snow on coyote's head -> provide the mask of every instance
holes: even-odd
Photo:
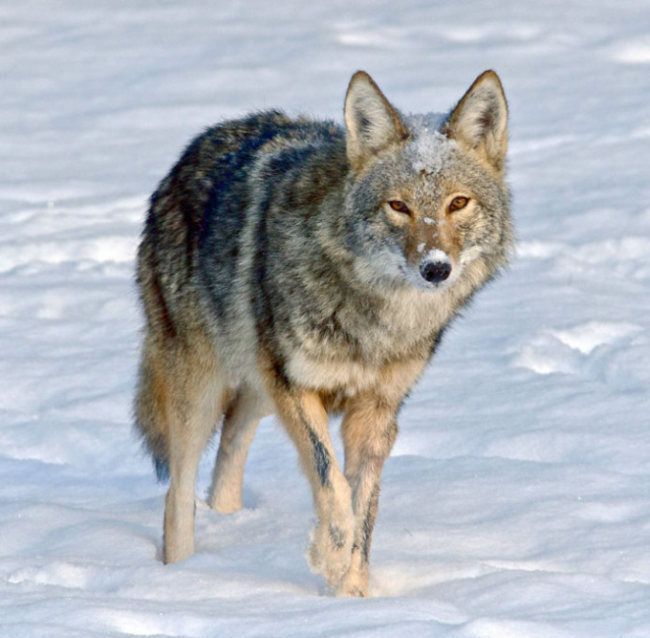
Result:
[[[402,116],[390,103],[367,73],[359,71],[352,77],[345,100],[346,150],[352,170],[346,193],[346,216],[349,234],[348,243],[355,256],[355,269],[360,277],[376,285],[399,287],[407,286],[433,292],[448,289],[461,278],[474,279],[477,284],[489,277],[506,261],[512,242],[508,191],[504,177],[505,156],[507,148],[507,106],[501,82],[495,72],[487,71],[480,75],[449,114]]]

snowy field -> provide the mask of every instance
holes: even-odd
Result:
[[[573,2],[450,2],[203,2],[3,1],[0,16],[0,637],[186,636],[191,637],[440,636],[466,638],[650,638],[650,5],[644,0]],[[444,110],[489,66],[501,73],[511,107],[510,176],[519,241],[517,258],[508,272],[483,292],[448,334],[434,363],[402,412],[401,434],[386,467],[373,550],[370,600],[330,598],[304,558],[313,517],[311,499],[292,446],[276,422],[263,421],[247,470],[244,510],[228,517],[214,513],[204,503],[215,446],[207,452],[200,469],[196,556],[178,565],[160,563],[164,485],[159,485],[133,433],[130,414],[141,320],[133,282],[134,254],[148,196],[192,135],[219,119],[270,106],[339,119],[348,78],[358,67],[370,71],[390,98],[405,112]]]

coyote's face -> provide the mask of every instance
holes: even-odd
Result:
[[[464,276],[472,278],[472,268],[487,276],[505,261],[511,241],[508,194],[503,175],[503,165],[507,142],[507,108],[499,80],[494,73],[488,72],[479,77],[449,116],[422,116],[400,117],[366,73],[353,76],[346,100],[347,149],[354,173],[348,187],[345,213],[348,224],[350,248],[355,255],[355,270],[361,278],[381,286],[407,286],[429,291],[445,290]]]

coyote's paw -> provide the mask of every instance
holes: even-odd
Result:
[[[367,569],[360,569],[355,565],[354,561],[337,586],[335,592],[337,596],[344,597],[368,597],[368,574]]]
[[[353,532],[352,524],[343,526],[332,523],[321,523],[315,528],[309,554],[309,563],[312,570],[323,575],[328,585],[335,590],[349,568],[351,559]]]

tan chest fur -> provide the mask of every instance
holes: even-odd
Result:
[[[339,360],[335,361],[319,360],[310,356],[299,350],[292,355],[287,364],[287,372],[292,381],[302,386],[308,387],[319,390],[332,391],[343,389],[345,393],[351,396],[376,384],[380,373],[379,368],[350,360]]]
[[[447,321],[449,314],[449,305],[444,295],[437,295],[437,301],[431,294],[428,298],[419,293],[402,295],[387,306],[379,324],[361,326],[357,337],[365,360],[348,358],[341,348],[329,349],[327,343],[314,339],[313,335],[305,335],[303,347],[291,353],[287,361],[287,372],[292,381],[304,387],[327,391],[341,391],[349,397],[377,385],[384,370],[391,362],[407,357],[415,344],[432,335]]]

